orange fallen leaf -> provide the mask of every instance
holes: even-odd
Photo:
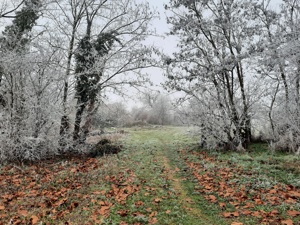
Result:
[[[93,221],[97,224],[102,224],[102,221],[97,218],[97,214],[93,214],[92,217]]]
[[[0,205],[0,210],[4,210],[5,208],[5,206],[4,205]]]
[[[300,198],[300,192],[295,191],[291,191],[288,193],[292,195],[292,196]]]
[[[239,222],[235,222],[231,223],[231,225],[243,225],[243,223]]]
[[[256,211],[252,213],[252,216],[259,217],[261,217],[262,216],[260,212],[258,211]]]
[[[233,212],[232,214],[234,215],[232,216],[239,217],[239,212]]]
[[[110,210],[110,206],[102,206],[100,210],[99,211],[100,215],[101,215],[105,216],[109,214]]]
[[[209,195],[209,200],[214,203],[217,202],[217,198],[213,195]]]
[[[231,217],[231,212],[224,212],[223,215],[226,219],[227,218]]]
[[[129,210],[119,210],[117,213],[122,217],[124,217],[128,216]]]
[[[252,214],[252,211],[248,210],[245,210],[241,211],[241,214],[246,215],[248,215]]]
[[[167,214],[171,213],[171,211],[169,210],[167,210],[166,213]]]
[[[135,202],[135,206],[138,206],[136,207],[140,206],[144,206],[144,202],[140,201],[136,201],[138,202]]]
[[[279,211],[275,209],[276,210],[272,210],[271,213],[273,215],[278,215],[279,213]]]
[[[39,220],[40,219],[36,216],[34,215],[32,216],[31,217],[31,221],[32,225],[37,224],[37,223]]]
[[[162,200],[160,198],[156,198],[154,201],[154,203],[160,203]]]
[[[288,220],[282,220],[281,223],[283,225],[294,225],[293,221],[290,219],[286,219]]]
[[[94,192],[93,193],[93,194],[98,195],[105,195],[106,193],[106,191],[96,191]]]
[[[153,211],[149,216],[149,217],[153,217],[157,216],[158,212],[157,211]]]
[[[258,205],[263,205],[265,203],[260,199],[254,199],[257,206]]]
[[[222,208],[226,208],[226,203],[221,203],[223,202],[219,203],[219,206]]]
[[[239,217],[239,213],[237,212],[224,212],[223,215],[225,218],[229,218],[234,216],[235,217]]]
[[[73,168],[70,170],[72,173],[76,173],[77,172],[77,168]]]
[[[300,215],[300,211],[293,210],[289,210],[288,212],[287,210],[287,214],[290,216],[294,217]]]
[[[152,217],[149,221],[150,224],[156,224],[158,221],[158,219],[154,217],[153,219]]]
[[[142,213],[140,212],[136,212],[132,214],[133,216],[138,217],[144,217],[146,216]]]

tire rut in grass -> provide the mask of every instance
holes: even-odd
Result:
[[[186,211],[190,216],[201,219],[204,222],[206,222],[210,224],[214,224],[213,223],[208,217],[203,214],[201,210],[196,207],[195,208],[195,204],[189,196],[183,185],[180,180],[176,174],[179,170],[178,168],[174,169],[171,167],[169,159],[165,156],[162,156],[162,160],[165,168],[166,168],[167,178],[171,182],[174,189],[178,195],[181,205]]]

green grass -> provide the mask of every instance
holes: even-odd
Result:
[[[217,159],[226,161],[229,163],[236,164],[243,167],[248,170],[253,172],[258,176],[257,179],[261,178],[262,180],[269,179],[271,183],[282,182],[286,184],[295,186],[296,187],[300,187],[300,156],[277,152],[278,153],[274,153],[268,150],[267,144],[258,143],[250,145],[248,153],[228,152],[224,152],[210,151],[210,154],[216,157]]]
[[[185,136],[185,128],[171,127],[165,127],[158,130],[154,129],[140,129],[130,132],[130,136],[126,142],[126,148],[130,149],[129,153],[132,160],[137,175],[142,180],[146,180],[145,188],[128,203],[133,206],[135,201],[143,201],[145,204],[142,213],[148,215],[145,209],[150,208],[155,212],[159,212],[156,217],[159,221],[158,224],[207,224],[206,218],[199,219],[199,215],[190,214],[188,209],[183,208],[181,194],[174,188],[173,181],[168,179],[168,169],[174,169],[176,165],[172,164],[170,168],[166,168],[164,160],[169,153],[176,151],[182,147],[186,146],[190,143],[190,139]],[[134,222],[142,222],[137,220],[142,220],[146,218],[131,218],[131,220],[124,220],[130,224]],[[163,200],[157,204],[153,204],[153,202],[157,198]],[[186,188],[184,185],[182,188]],[[186,190],[180,190],[181,192]]]
[[[217,205],[211,204],[202,196],[194,190],[196,185],[192,174],[186,171],[186,166],[183,158],[180,154],[180,149],[192,148],[197,142],[197,137],[189,137],[187,134],[188,128],[178,127],[163,127],[158,130],[140,129],[130,132],[130,138],[128,138],[126,147],[131,150],[131,158],[137,160],[135,166],[137,174],[143,179],[146,179],[149,186],[156,188],[155,196],[164,199],[155,210],[164,211],[170,210],[171,214],[159,213],[157,217],[160,224],[229,224],[221,215],[221,211]],[[169,170],[175,171],[177,167],[179,170],[173,174],[172,180],[167,179],[165,173],[167,169],[163,159],[169,160]],[[145,202],[151,203],[145,207],[151,207],[152,195],[145,197],[143,191],[138,195]],[[149,165],[145,168],[143,165]]]

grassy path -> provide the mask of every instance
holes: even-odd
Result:
[[[196,200],[188,188],[182,181],[186,181],[186,179],[179,168],[178,161],[173,157],[179,155],[179,150],[187,146],[192,140],[186,137],[186,129],[173,127],[169,127],[156,130],[138,130],[132,133],[128,142],[131,149],[135,148],[135,146],[138,146],[137,151],[132,158],[136,158],[139,153],[142,157],[137,160],[143,165],[149,165],[145,168],[140,168],[136,170],[138,175],[142,176],[149,184],[154,185],[158,192],[158,198],[164,197],[164,195],[168,196],[168,192],[172,191],[173,195],[164,198],[164,202],[161,203],[161,207],[172,212],[173,209],[177,210],[169,216],[162,213],[160,215],[158,224],[222,224],[219,220],[219,218],[210,217],[204,214],[201,209],[195,201]],[[154,164],[156,169],[151,168]],[[164,211],[161,208],[160,211]]]

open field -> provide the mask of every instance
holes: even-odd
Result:
[[[195,147],[197,139],[187,136],[187,128],[177,127],[157,127],[155,128],[130,128],[113,140],[122,143],[124,150],[117,155],[106,156],[99,158],[76,158],[52,160],[33,165],[10,165],[0,168],[0,224],[153,224],[218,224],[288,224],[300,224],[300,161],[298,156],[267,152],[263,144],[255,144],[251,146],[249,153],[243,153],[208,151],[200,150]]]

